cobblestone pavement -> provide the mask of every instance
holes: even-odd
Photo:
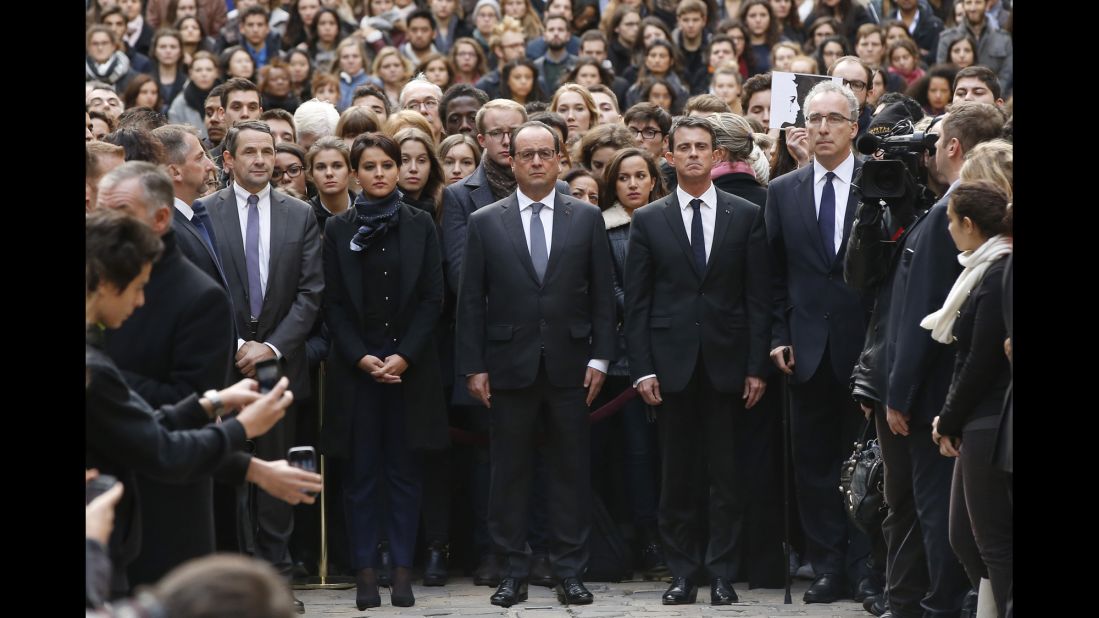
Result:
[[[416,606],[409,608],[396,608],[389,604],[389,590],[382,588],[382,607],[361,612],[354,607],[355,590],[297,590],[294,594],[306,604],[306,617],[390,615],[415,616],[455,616],[465,618],[504,616],[515,618],[608,618],[629,617],[662,618],[697,616],[715,616],[725,618],[796,616],[824,618],[868,618],[872,615],[864,611],[860,603],[849,600],[828,604],[804,604],[801,599],[810,581],[795,579],[792,585],[792,605],[784,605],[784,589],[762,589],[748,590],[745,584],[734,585],[741,602],[728,606],[714,607],[709,605],[708,587],[700,589],[697,604],[682,606],[663,606],[659,599],[668,584],[661,582],[632,581],[619,583],[587,583],[595,598],[592,605],[566,607],[559,604],[552,589],[533,585],[529,587],[529,600],[507,609],[494,606],[488,602],[493,588],[473,586],[469,577],[452,578],[445,587],[426,587],[415,585]]]

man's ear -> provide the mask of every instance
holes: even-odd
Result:
[[[173,182],[182,181],[182,175],[180,169],[174,164],[167,164],[167,171]]]

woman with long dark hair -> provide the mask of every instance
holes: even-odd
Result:
[[[853,45],[856,43],[855,36],[859,27],[868,23],[875,23],[874,19],[862,4],[853,0],[815,0],[814,8],[806,18],[805,22],[811,24],[818,18],[823,16],[836,18],[841,23],[841,32],[836,33],[847,37],[849,44]]]
[[[156,111],[165,112],[167,103],[172,101],[182,90],[188,78],[183,63],[182,42],[180,33],[173,29],[160,29],[154,35],[150,45],[150,55],[154,68],[153,75],[156,79],[161,92],[161,99],[165,107]]]
[[[285,27],[281,45],[282,49],[287,50],[302,44],[307,44],[312,30],[312,26],[321,7],[320,0],[291,0],[288,9],[290,15]]]
[[[679,52],[669,40],[656,39],[648,47],[644,56],[643,63],[638,72],[636,82],[626,91],[626,108],[644,99],[641,97],[642,83],[653,78],[661,78],[667,81],[674,91],[673,97],[681,104],[686,102],[688,90],[684,85],[685,82],[681,74],[682,62]]]
[[[633,53],[633,47],[639,35],[642,16],[639,10],[631,6],[623,5],[611,12],[604,12],[610,19],[604,18],[602,30],[610,43],[607,53],[612,65],[622,72],[631,64]]]
[[[326,422],[321,434],[324,451],[345,466],[345,502],[352,568],[356,571],[356,605],[359,610],[379,606],[377,546],[381,536],[387,538],[394,565],[391,601],[394,606],[407,607],[415,604],[411,581],[421,503],[422,474],[415,451],[443,449],[448,441],[446,412],[434,333],[442,309],[444,284],[436,227],[430,215],[403,203],[399,185],[401,150],[395,141],[381,133],[360,134],[351,150],[351,162],[363,191],[349,210],[328,220],[324,232],[325,320],[333,341],[328,366]],[[388,500],[383,509],[378,484],[386,483]]]
[[[748,0],[742,3],[740,11],[740,20],[746,27],[748,31],[748,46],[754,57],[754,74],[767,72],[770,68],[770,56],[772,46],[779,42],[781,36],[778,22],[774,17],[769,0]]]
[[[401,152],[401,161],[398,185],[403,195],[402,199],[404,203],[429,213],[437,221],[441,221],[441,193],[445,183],[443,169],[435,153],[435,145],[430,135],[416,128],[406,128],[398,131],[393,138],[399,145]]]
[[[456,40],[450,51],[448,56],[455,70],[453,83],[463,83],[474,84],[484,75],[488,72],[487,59],[484,49],[476,40],[468,37],[463,37]]]
[[[164,107],[159,88],[155,80],[147,74],[142,73],[137,75],[130,81],[121,97],[126,110],[136,107],[146,107],[159,112]]]
[[[499,89],[501,98],[514,100],[524,105],[529,102],[546,100],[546,96],[542,89],[537,66],[530,60],[524,57],[505,64],[501,70],[501,79]]]
[[[195,16],[183,16],[174,22],[174,27],[180,34],[180,40],[182,44],[183,56],[183,65],[188,68],[191,66],[195,53],[199,51],[216,52],[216,46],[213,38],[208,36],[203,29],[202,22]]]

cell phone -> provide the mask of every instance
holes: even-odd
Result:
[[[273,389],[280,379],[282,374],[277,359],[269,359],[263,361],[257,362],[255,366],[256,372],[256,378],[259,384],[259,392],[265,394],[269,392]]]
[[[118,482],[117,478],[111,475],[101,474],[86,484],[86,505],[90,503],[95,498],[109,490]]]
[[[317,473],[317,461],[315,447],[307,446],[289,448],[287,455],[287,460],[289,465],[310,472]],[[316,492],[303,491],[303,493],[312,497],[317,496]]]

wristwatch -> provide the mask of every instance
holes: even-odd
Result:
[[[224,411],[224,405],[222,400],[219,395],[217,390],[211,389],[203,393],[203,397],[207,399],[212,404],[212,413],[213,417],[220,417],[222,412]]]

